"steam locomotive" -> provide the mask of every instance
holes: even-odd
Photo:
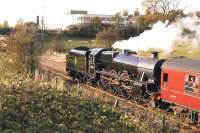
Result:
[[[66,57],[66,71],[75,79],[77,79],[81,82],[87,83],[98,87],[104,90],[120,96],[124,98],[137,100],[145,102],[154,107],[158,107],[169,108],[173,110],[174,112],[179,113],[183,112],[191,118],[193,122],[199,122],[198,117],[200,114],[200,86],[199,82],[200,78],[200,61],[181,57],[180,58],[158,59],[158,52],[153,52],[151,58],[144,57],[138,56],[136,52],[126,50],[123,52],[116,51],[111,49],[99,48],[94,48],[90,49],[86,47],[78,47],[70,50]]]

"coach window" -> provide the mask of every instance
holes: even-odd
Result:
[[[199,78],[193,75],[186,75],[185,80],[185,91],[189,93],[198,94],[198,93],[199,89],[198,91]]]
[[[168,81],[168,75],[169,74],[165,73],[163,75],[163,81],[164,85],[166,85]]]

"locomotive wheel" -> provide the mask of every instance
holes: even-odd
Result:
[[[118,85],[111,85],[111,89],[112,93],[116,95],[120,95],[121,91],[120,90],[120,86]]]
[[[109,81],[103,80],[105,79],[100,79],[99,85],[101,89],[107,91],[105,90],[110,90],[111,87]]]
[[[129,97],[129,95],[127,91],[122,87],[121,88],[121,96],[124,98],[128,99]]]
[[[92,81],[88,76],[86,79],[86,84],[92,86]]]

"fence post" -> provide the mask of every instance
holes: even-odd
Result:
[[[77,96],[81,95],[80,94],[80,83],[78,79],[77,80]]]
[[[117,99],[116,99],[114,104],[113,109],[117,107],[118,105],[119,100]]]
[[[162,133],[166,133],[166,127],[165,114],[162,118]]]

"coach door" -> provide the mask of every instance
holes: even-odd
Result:
[[[162,84],[164,88],[168,88],[168,73],[166,72],[164,72],[162,76],[163,76],[162,79]]]

